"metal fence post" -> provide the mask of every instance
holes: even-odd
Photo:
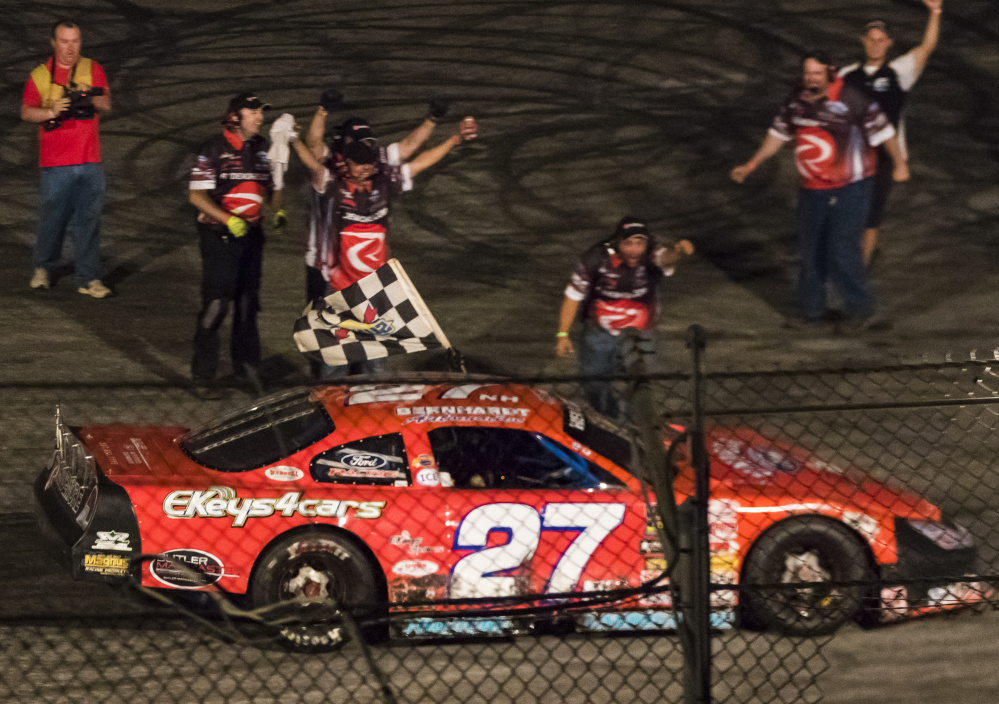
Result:
[[[710,566],[708,523],[709,479],[709,465],[704,441],[702,352],[705,346],[705,336],[702,327],[695,325],[688,329],[687,344],[692,356],[692,416],[689,430],[690,456],[695,475],[695,495],[688,501],[682,516],[685,522],[684,531],[689,541],[689,560],[683,561],[686,574],[682,576],[685,588],[683,596],[682,626],[687,632],[690,653],[686,655],[688,674],[686,685],[688,701],[698,704],[709,704],[711,700]]]

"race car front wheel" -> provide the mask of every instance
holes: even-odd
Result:
[[[740,583],[740,620],[745,627],[774,630],[788,635],[811,636],[831,633],[859,614],[874,585],[875,577],[867,552],[857,535],[840,522],[822,516],[801,516],[784,520],[764,532],[753,545],[743,565]]]
[[[329,532],[309,532],[290,535],[271,545],[261,557],[250,584],[250,597],[255,608],[267,607],[260,612],[263,620],[272,627],[282,645],[292,650],[314,652],[336,650],[354,632],[368,633],[378,629],[370,625],[371,619],[383,612],[384,606],[378,603],[376,578],[365,554],[355,543],[347,538]],[[353,628],[347,619],[353,619]]]

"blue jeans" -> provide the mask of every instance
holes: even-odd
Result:
[[[72,238],[75,257],[75,278],[79,286],[84,286],[94,279],[99,279],[99,242],[101,215],[105,193],[105,177],[101,163],[88,163],[78,165],[41,168],[41,197],[39,223],[34,254],[34,267],[52,271],[60,260],[64,237],[68,230]]]
[[[827,283],[831,283],[840,295],[846,317],[862,320],[874,314],[876,305],[862,259],[861,240],[871,198],[872,179],[868,178],[836,189],[822,190],[801,189],[798,202],[795,228],[799,245],[801,267],[798,285],[798,298],[801,315],[808,321],[825,318],[827,301]]]
[[[623,335],[611,335],[608,331],[596,324],[588,323],[584,327],[579,346],[579,371],[581,376],[611,376],[622,372],[620,354]],[[584,395],[588,403],[598,412],[610,418],[618,418],[621,409],[610,380],[591,380],[583,382]],[[639,331],[642,352],[647,355],[655,354],[653,330]]]

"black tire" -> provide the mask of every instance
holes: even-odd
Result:
[[[848,621],[860,615],[875,584],[876,578],[867,550],[853,531],[838,521],[820,516],[802,516],[784,520],[765,531],[751,547],[741,571],[739,611],[741,626],[763,630],[770,629],[787,635],[814,636],[831,633]],[[815,581],[815,587],[761,586]],[[863,585],[836,585],[845,582],[863,582]]]
[[[310,652],[330,651],[339,648],[350,636],[341,614],[345,611],[360,621],[383,614],[385,606],[380,600],[375,574],[363,550],[347,538],[328,532],[313,531],[286,536],[269,547],[261,557],[250,584],[250,599],[255,608],[278,604],[283,606],[267,611],[264,620],[277,623],[282,645],[291,650]]]

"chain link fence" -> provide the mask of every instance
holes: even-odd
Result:
[[[999,441],[994,433],[999,406],[999,379],[988,362],[851,370],[702,373],[695,344],[693,374],[647,376],[637,355],[614,385],[626,411],[614,424],[588,411],[580,380],[417,377],[309,392],[292,390],[264,399],[237,387],[209,401],[187,388],[169,386],[89,387],[10,386],[0,389],[4,430],[0,626],[0,700],[16,702],[540,702],[768,702],[821,701],[825,646],[843,630],[996,608],[999,577]],[[61,471],[46,470],[56,438],[55,405],[63,421]],[[103,473],[88,480],[85,468],[92,457]]]

